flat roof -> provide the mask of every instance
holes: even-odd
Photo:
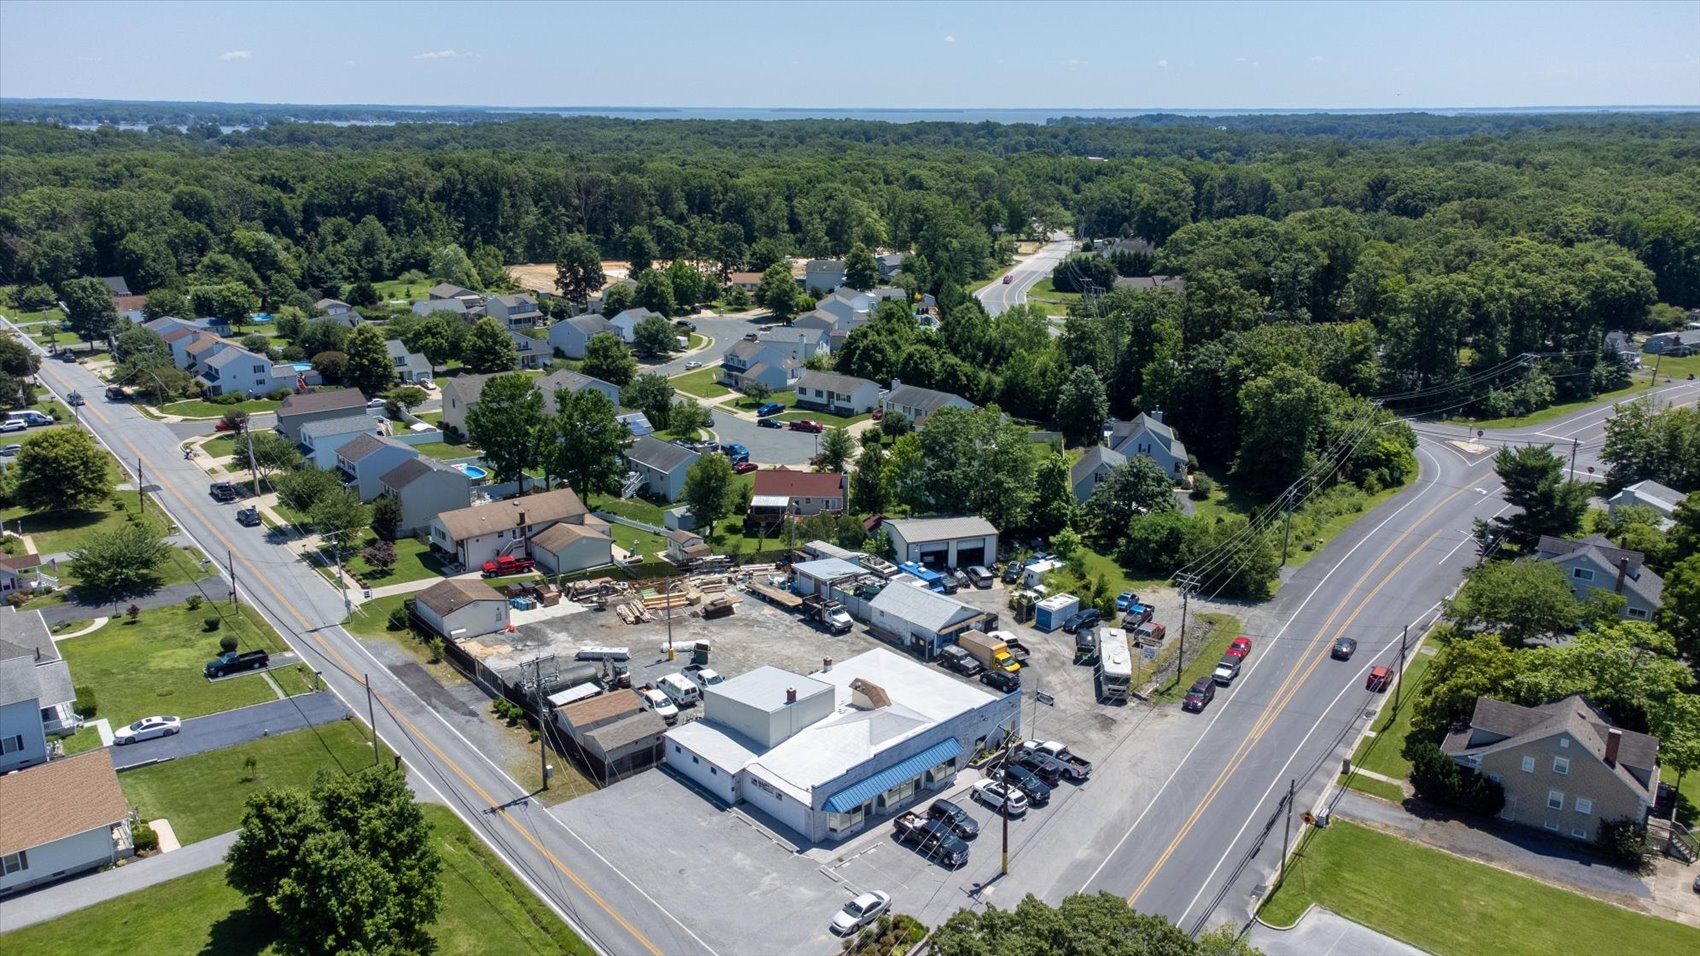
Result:
[[[935,517],[900,519],[887,519],[886,523],[890,525],[900,533],[905,542],[913,544],[970,537],[994,536],[1000,532],[988,521],[980,516],[960,516],[956,517]]]
[[[764,665],[737,677],[728,679],[713,687],[712,695],[730,700],[771,713],[786,707],[787,690],[796,690],[799,699],[807,698],[823,690],[830,690],[830,685],[814,678],[793,673],[771,665]]]
[[[841,577],[868,573],[866,569],[849,561],[834,557],[830,557],[794,564],[792,570],[818,580],[833,580]]]

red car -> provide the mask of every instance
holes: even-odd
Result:
[[[1375,692],[1385,692],[1391,683],[1392,679],[1392,672],[1390,668],[1385,666],[1375,666],[1370,670],[1366,684],[1366,689]]]
[[[221,419],[215,426],[215,431],[222,432],[235,430],[235,427],[229,422]]]
[[[1013,279],[1013,274],[1007,274],[1002,277],[1002,284],[1011,284]]]
[[[1243,660],[1248,656],[1252,646],[1252,640],[1242,634],[1233,640],[1226,652],[1227,655]]]
[[[736,474],[745,474],[757,471],[759,467],[746,459],[738,462],[733,466]]]
[[[790,422],[788,427],[792,430],[814,433],[820,433],[824,431],[824,426],[820,423],[812,420],[804,419]]]

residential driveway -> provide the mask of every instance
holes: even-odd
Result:
[[[170,852],[131,862],[123,866],[57,883],[7,898],[0,908],[0,934],[50,920],[69,913],[195,872],[223,864],[225,855],[240,831],[231,831]]]
[[[198,595],[210,601],[222,600],[228,593],[228,587],[218,576],[210,576],[197,582],[166,586],[146,595],[112,601],[55,605],[41,609],[42,617],[49,626],[66,622],[88,620],[98,616],[115,616],[121,614],[130,604],[145,609],[165,607],[184,603],[191,596]]]
[[[316,726],[351,717],[350,712],[330,693],[313,693],[272,701],[185,721],[179,734],[111,748],[114,766],[120,770],[157,761],[192,756],[275,734]]]
[[[1422,956],[1423,951],[1344,918],[1322,907],[1312,907],[1290,930],[1278,930],[1260,923],[1253,923],[1248,942],[1268,956]]]
[[[786,429],[772,429],[759,427],[754,420],[740,417],[723,408],[715,408],[714,413],[715,424],[712,430],[721,444],[741,443],[750,450],[751,461],[760,464],[807,465],[817,451],[818,435]]]

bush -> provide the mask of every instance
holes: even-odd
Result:
[[[282,401],[294,394],[292,389],[286,388],[278,388],[268,393],[267,397],[272,400],[277,401]],[[282,356],[287,361],[290,357],[287,349]]]
[[[1504,806],[1503,787],[1473,770],[1460,765],[1444,754],[1438,745],[1429,740],[1410,737],[1404,749],[1404,756],[1412,762],[1411,781],[1418,795],[1426,800],[1486,816],[1497,815]]]
[[[27,603],[31,597],[31,593],[19,590],[7,594],[5,600],[8,605],[14,608],[18,608]]]
[[[208,632],[218,631],[222,622],[220,617],[216,615],[210,615],[203,619],[204,630]]]
[[[243,394],[235,392],[227,392],[213,398],[212,403],[224,406],[233,406],[241,403],[244,399]]]
[[[129,621],[133,622],[138,619],[142,609],[137,604],[131,604],[126,609],[125,614]]]
[[[226,635],[220,638],[219,645],[221,652],[233,652],[237,650],[238,644],[237,638],[233,635]]]
[[[146,822],[138,822],[132,829],[132,838],[134,847],[137,853],[142,854],[152,853],[158,849],[159,845],[158,836]]]
[[[75,698],[74,711],[81,719],[88,720],[95,718],[98,713],[98,699],[93,689],[85,685],[79,685],[74,687]]]
[[[1594,845],[1599,854],[1613,864],[1636,873],[1646,873],[1652,870],[1652,850],[1648,843],[1646,828],[1627,817],[1602,822],[1595,836]]]
[[[1207,500],[1215,489],[1215,482],[1207,475],[1199,473],[1193,476],[1193,486],[1190,496],[1194,500]]]
[[[200,609],[204,602],[204,598],[200,595],[192,595],[187,598],[185,603],[188,610],[192,612]]]
[[[406,606],[398,606],[390,611],[387,621],[387,629],[393,631],[407,630],[410,626],[410,612]]]

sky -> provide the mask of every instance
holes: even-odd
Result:
[[[508,2],[47,2],[0,0],[0,96],[318,104],[547,106],[1204,109],[1441,108],[1700,104],[1700,2],[1353,3],[781,2],[516,3]]]

